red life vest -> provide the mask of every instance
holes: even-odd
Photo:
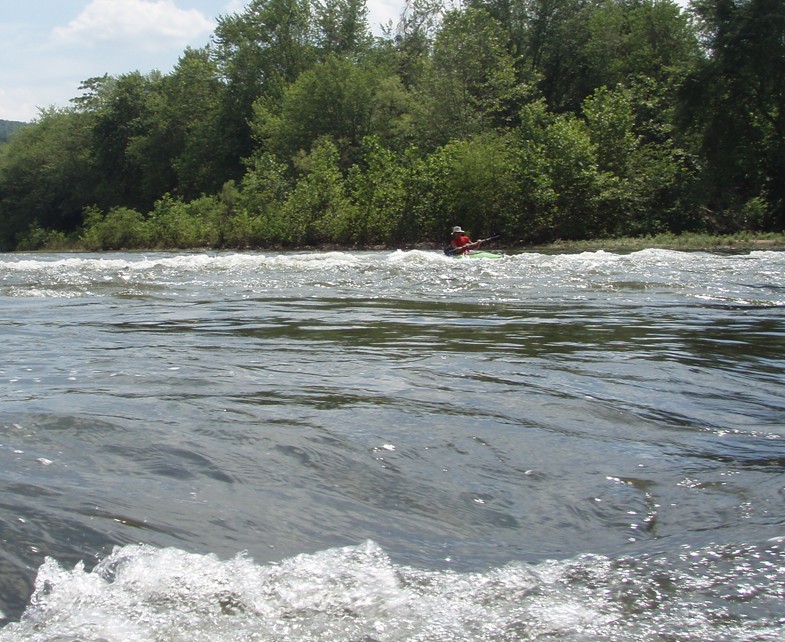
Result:
[[[458,237],[453,236],[451,243],[452,248],[460,248],[472,242],[470,238],[466,234]],[[457,251],[456,254],[464,254],[470,252],[469,248],[465,248]]]

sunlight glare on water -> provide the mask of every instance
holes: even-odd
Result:
[[[435,251],[374,252],[37,254],[0,256],[4,358],[0,368],[0,467],[2,550],[0,557],[0,640],[446,640],[780,640],[782,572],[785,345],[785,253],[694,253],[665,251],[508,254],[497,260],[456,260]]]

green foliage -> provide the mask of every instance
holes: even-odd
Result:
[[[653,140],[651,122],[635,112],[637,93],[622,87],[612,91],[602,87],[584,101],[583,108],[591,139],[596,146],[598,169],[600,173],[600,208],[605,212],[602,233],[607,236],[641,234],[655,234],[668,229],[679,232],[695,228],[696,222],[687,214],[690,210],[687,196],[696,177],[687,165],[683,153],[674,146],[671,139]]]
[[[145,248],[150,246],[150,235],[142,214],[129,208],[116,208],[111,210],[105,215],[95,208],[89,208],[86,212],[84,228],[80,239],[87,250],[124,250]]]
[[[603,211],[602,221],[597,223],[603,235],[617,235],[624,232],[628,220],[640,221],[645,218],[648,182],[648,171],[654,169],[647,166],[645,153],[640,139],[633,130],[634,120],[633,107],[624,91],[601,88],[583,102],[583,112],[586,119],[589,137],[594,146],[597,165],[597,208]],[[642,230],[650,233],[655,230]]]
[[[385,29],[390,49],[397,73],[407,88],[412,86],[420,80],[423,68],[427,61],[433,42],[438,30],[444,7],[444,0],[407,0],[394,30],[392,24],[388,24]]]
[[[76,247],[76,241],[68,237],[64,232],[60,231],[42,228],[37,224],[33,224],[25,233],[21,234],[16,246],[16,249],[20,251],[35,251],[58,250]]]
[[[557,116],[543,133],[542,150],[548,161],[545,168],[555,197],[555,212],[551,232],[555,238],[581,239],[606,231],[605,213],[599,206],[600,177],[596,146],[592,141],[587,127],[583,121],[570,114]]]
[[[443,25],[434,43],[433,55],[416,87],[418,102],[415,112],[416,126],[425,145],[430,148],[445,144],[452,140],[464,139],[481,133],[494,127],[508,125],[512,107],[525,93],[517,84],[514,62],[505,45],[506,37],[500,25],[484,10],[467,9],[462,11],[451,11],[445,16]]]
[[[355,207],[351,209],[352,217],[347,221],[352,242],[364,245],[379,243],[394,243],[401,240],[415,240],[420,230],[413,225],[407,214],[411,209],[410,187],[411,173],[406,158],[383,146],[376,136],[368,136],[362,142],[362,168],[356,164],[350,171],[347,183]]]
[[[633,131],[634,117],[633,108],[624,92],[618,90],[614,91],[601,87],[583,102],[583,113],[586,118],[591,138],[596,146],[597,158],[600,169],[625,177],[630,175],[632,168],[630,164],[633,160],[633,154],[640,144]]]
[[[588,38],[586,12],[591,11],[596,3],[585,3],[580,0],[533,0],[525,18],[515,25],[515,31],[511,36],[513,40],[521,43],[527,66],[540,76],[539,87],[550,108],[556,111],[575,109],[585,95],[590,92],[584,87],[591,84],[581,72],[585,69],[584,52]]]
[[[282,207],[281,214],[284,231],[283,243],[294,245],[315,245],[327,242],[350,242],[352,234],[349,222],[356,218],[355,209],[347,195],[345,182],[339,167],[339,152],[334,142],[329,137],[317,140],[309,155],[302,159],[301,166],[306,171]]]
[[[262,95],[274,102],[279,100],[286,86],[315,63],[317,54],[313,36],[312,7],[309,0],[253,0],[247,3],[243,13],[219,18],[213,41],[213,54],[219,78],[226,84],[220,105],[214,115],[216,131],[223,138],[214,140],[218,144],[215,150],[222,158],[223,164],[236,163],[235,171],[225,178],[239,178],[242,169],[241,160],[251,155],[253,151],[249,125],[252,115],[252,106]]]
[[[785,6],[781,0],[693,0],[693,12],[684,14],[672,0],[466,0],[446,11],[443,0],[408,0],[396,29],[389,25],[380,39],[370,36],[364,0],[252,0],[237,14],[221,17],[209,47],[186,50],[172,72],[88,78],[69,109],[47,111],[0,146],[0,249],[81,246],[89,249],[296,246],[336,243],[366,246],[444,240],[451,225],[462,224],[478,237],[501,231],[510,242],[528,243],[628,235],[785,228],[785,40]]]
[[[215,193],[232,175],[236,167],[235,151],[226,151],[224,137],[217,120],[225,89],[217,77],[217,68],[207,49],[196,50],[187,49],[171,74],[162,78],[158,89],[160,96],[152,105],[151,124],[146,133],[146,146],[154,151],[161,164],[168,163],[171,168],[162,168],[163,175],[172,175],[170,191],[186,199],[198,198],[202,193]]]
[[[155,188],[164,185],[155,177],[154,168],[158,163],[145,163],[146,146],[143,142],[146,135],[150,116],[150,101],[153,95],[155,79],[136,72],[104,81],[99,89],[101,96],[101,107],[90,114],[93,119],[91,147],[94,155],[98,186],[96,203],[102,208],[127,207],[143,210],[150,207],[155,199]]]
[[[86,208],[84,225],[79,241],[86,250],[108,250],[153,248],[166,249],[183,249],[221,245],[223,208],[215,197],[206,197],[186,203],[167,194],[158,201],[147,217],[129,208],[114,208],[105,214],[95,207]]]
[[[359,54],[370,48],[371,44],[367,21],[368,11],[364,0],[315,0],[313,7],[316,31],[317,48],[322,56]]]
[[[519,173],[518,177],[521,199],[517,212],[517,225],[511,232],[516,234],[516,238],[528,242],[543,242],[554,238],[553,225],[558,214],[557,201],[557,193],[551,179],[549,168],[550,158],[546,155],[545,136],[555,117],[548,112],[543,100],[526,105],[520,112],[520,127],[512,134],[518,158]]]
[[[627,0],[620,2],[612,0],[604,0],[591,9],[582,13],[588,21],[588,39],[585,46],[585,57],[590,68],[589,76],[595,87],[612,86],[638,76],[663,81],[681,68],[696,61],[699,53],[697,40],[689,25],[688,18],[675,2],[667,0]]]
[[[90,179],[93,169],[89,123],[81,116],[58,110],[48,110],[42,113],[36,124],[20,129],[10,142],[0,147],[0,247],[12,248],[31,225],[69,233],[80,224],[83,205],[95,198]]]
[[[321,64],[301,74],[298,79],[285,90],[280,109],[271,104],[271,100],[259,100],[254,107],[254,117],[251,125],[253,134],[265,149],[281,159],[289,161],[299,153],[310,149],[314,142],[321,137],[330,137],[340,148],[344,166],[350,165],[355,158],[361,139],[370,133],[375,102],[375,92],[382,80],[377,70],[363,68],[348,60],[331,55]]]
[[[286,165],[276,160],[272,154],[264,153],[252,159],[247,168],[242,183],[242,188],[240,194],[242,208],[261,214],[269,214],[280,206],[287,198],[292,186],[291,182],[287,177],[287,169]]]
[[[785,85],[785,4],[779,0],[695,0],[694,7],[708,56],[688,78],[681,95],[682,127],[700,137],[699,153],[705,160],[704,181],[709,208],[715,211],[715,223],[719,231],[730,231],[739,224],[735,214],[753,199],[767,202],[771,217],[757,217],[771,228],[781,229],[785,224]]]
[[[206,211],[196,206],[201,202],[188,203],[172,198],[169,194],[165,194],[160,200],[156,202],[149,218],[145,220],[146,233],[152,246],[160,248],[173,249],[184,249],[216,245],[220,236],[220,227],[215,216],[215,208]]]
[[[8,141],[14,132],[28,124],[24,122],[4,120],[0,119],[0,144]]]
[[[287,201],[293,184],[287,176],[287,167],[279,162],[268,152],[253,158],[249,163],[239,191],[237,205],[240,213],[231,219],[225,240],[228,245],[243,246],[267,246],[286,241],[288,237],[287,227],[280,214],[283,204]]]
[[[664,80],[693,65],[699,54],[697,40],[686,15],[681,12],[678,5],[670,0],[596,0],[590,3],[579,0],[535,0],[526,37],[528,55],[534,67],[542,75],[541,88],[550,106],[557,111],[577,111],[584,99],[599,87],[624,83],[638,76]]]
[[[501,232],[508,234],[518,229],[519,222],[513,219],[519,210],[519,184],[517,178],[518,170],[515,151],[508,139],[494,135],[487,135],[473,140],[456,141],[441,148],[428,157],[423,176],[430,184],[422,190],[425,196],[419,206],[426,233],[433,238],[443,237],[456,222],[468,228],[476,236],[484,236]]]

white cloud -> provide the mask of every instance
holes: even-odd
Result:
[[[178,8],[173,0],[92,0],[75,19],[63,27],[56,27],[52,33],[56,42],[90,46],[108,41],[125,43],[149,49],[166,49],[178,45],[185,45],[201,35],[207,36],[215,27],[214,23],[197,10],[183,10]]]
[[[226,6],[226,12],[229,14],[241,13],[245,8],[247,4],[247,0],[230,0]]]
[[[402,11],[405,4],[404,0],[368,0],[367,5],[369,12],[369,26],[374,33],[381,33],[378,25],[386,25],[391,20],[394,28],[396,26]]]
[[[0,118],[7,120],[11,120],[25,122],[32,120],[38,113],[34,94],[31,90],[22,88],[10,91],[0,90]]]

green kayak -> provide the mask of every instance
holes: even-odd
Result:
[[[497,259],[502,258],[503,255],[497,253],[482,251],[471,251],[470,253],[462,254],[457,255],[457,258],[484,259]]]

